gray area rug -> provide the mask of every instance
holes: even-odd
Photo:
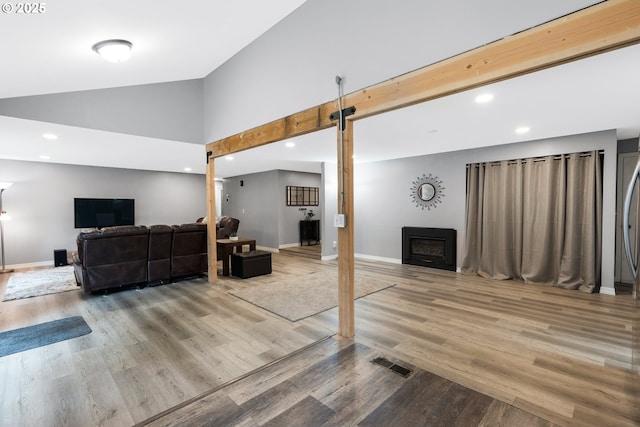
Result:
[[[3,301],[7,301],[61,292],[76,290],[80,289],[76,284],[73,269],[73,265],[53,268],[41,269],[19,273],[15,273],[10,277],[6,287],[5,295]]]
[[[337,306],[338,302],[338,281],[336,273],[327,273],[321,272],[286,279],[271,283],[263,283],[247,288],[230,291],[233,295],[291,321],[297,321]],[[395,285],[375,279],[356,277],[354,287],[355,298],[359,298],[364,296],[390,287]]]
[[[81,316],[75,316],[23,328],[0,333],[0,357],[55,343],[88,334],[93,331],[87,324]]]

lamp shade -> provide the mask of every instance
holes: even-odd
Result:
[[[132,47],[132,43],[126,40],[116,39],[112,39],[99,42],[93,46],[93,50],[103,57],[106,60],[110,62],[123,62],[130,58]]]

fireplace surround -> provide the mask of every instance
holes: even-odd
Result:
[[[407,227],[402,227],[402,263],[407,264],[423,266],[453,271],[456,271],[456,230],[443,228]]]

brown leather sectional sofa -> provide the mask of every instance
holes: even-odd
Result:
[[[135,285],[139,286],[156,285],[190,277],[201,275],[207,271],[207,224],[184,224],[171,226],[164,225],[142,226],[126,226],[108,227],[98,230],[79,233],[76,240],[78,252],[74,256],[74,270],[77,284],[88,293]]]

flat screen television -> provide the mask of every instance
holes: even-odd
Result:
[[[74,198],[74,218],[75,228],[85,228],[104,227],[120,225],[135,225],[134,204],[134,199],[109,199],[87,198]]]

